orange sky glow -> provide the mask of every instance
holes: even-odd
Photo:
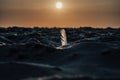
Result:
[[[120,4],[120,0],[0,0],[0,26],[26,26],[30,27],[34,26],[51,27],[76,27],[85,26],[102,27],[120,27],[120,8],[119,10]],[[62,5],[62,9],[57,9],[55,6],[58,1],[62,2],[63,6]]]

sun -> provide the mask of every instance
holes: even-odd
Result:
[[[56,4],[56,8],[59,9],[63,8],[62,7],[62,2],[57,2]]]

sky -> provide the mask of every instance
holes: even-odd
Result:
[[[7,26],[18,26],[31,27],[35,26],[46,27],[77,27],[84,26],[103,27],[120,27],[120,0],[0,0],[0,26],[4,27]],[[55,6],[58,1],[62,2],[63,6],[62,9],[57,9],[56,6]]]

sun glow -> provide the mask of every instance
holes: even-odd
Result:
[[[62,2],[57,2],[56,4],[56,8],[59,9],[63,8],[62,7]]]

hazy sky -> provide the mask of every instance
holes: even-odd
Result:
[[[120,27],[120,0],[0,0],[0,26],[14,26],[12,25],[20,26],[47,26],[52,27],[50,26],[67,27],[74,27],[85,26],[104,27],[109,27],[107,26],[116,27]],[[61,1],[63,4],[63,8],[61,9],[56,9],[55,5],[57,1]]]

